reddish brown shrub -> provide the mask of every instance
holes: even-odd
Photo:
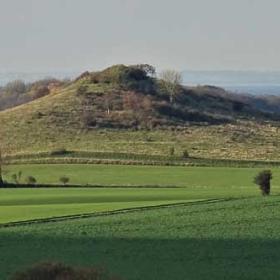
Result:
[[[29,268],[25,271],[16,273],[10,280],[118,280],[119,278],[112,277],[106,272],[102,269],[96,268],[86,268],[74,267],[66,265],[59,263],[41,263]]]

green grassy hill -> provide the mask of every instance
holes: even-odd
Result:
[[[278,135],[277,115],[270,114],[255,110],[252,106],[235,100],[223,90],[210,87],[187,88],[179,87],[174,103],[170,104],[168,94],[162,85],[162,81],[153,78],[134,67],[120,66],[112,67],[100,72],[86,73],[71,83],[52,91],[47,95],[22,105],[0,112],[0,138],[3,154],[31,154],[65,149],[71,151],[116,153],[146,155],[169,155],[171,149],[175,147],[175,156],[181,156],[186,149],[192,157],[238,159],[249,159],[276,160],[280,158]]]

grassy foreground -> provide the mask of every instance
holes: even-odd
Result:
[[[200,187],[225,187],[229,188],[236,187],[250,188],[255,192],[253,181],[254,176],[259,172],[260,168],[250,168],[196,167],[176,167],[138,166],[103,165],[63,164],[49,165],[32,164],[28,165],[16,165],[7,167],[8,172],[4,178],[11,182],[11,175],[23,171],[23,178],[30,175],[36,177],[38,183],[45,184],[58,184],[60,176],[66,176],[70,178],[70,183],[84,185],[89,184],[93,185],[116,186],[143,186],[147,185],[152,186],[161,186]],[[280,168],[272,169],[274,178],[272,184],[276,187],[280,186]]]
[[[259,195],[258,191],[254,188],[238,187],[218,187],[194,186],[186,188],[104,188],[72,188],[16,189],[0,189],[0,225],[6,223],[65,216],[104,212],[123,209],[132,208],[179,203],[183,202],[204,201],[202,200],[246,197]],[[279,193],[279,189],[275,188],[274,193]]]
[[[259,170],[254,168],[210,168],[188,167],[162,167],[140,166],[98,165],[20,165],[10,166],[6,179],[12,174],[21,170],[24,176],[36,174],[37,183],[55,184],[59,183],[59,176],[69,176],[72,184],[95,184],[104,186],[106,188],[71,188],[9,189],[0,189],[0,212],[4,214],[0,215],[0,224],[14,222],[91,213],[95,213],[130,208],[177,203],[182,202],[212,199],[250,197],[259,195],[258,189],[253,183],[253,178]],[[280,172],[274,168],[273,173],[272,194],[280,194]],[[157,188],[133,188],[133,186],[146,186],[157,186]],[[126,188],[120,186],[131,186]],[[115,188],[109,186],[119,186]],[[176,186],[181,188],[173,188]]]
[[[279,239],[280,223],[279,217],[280,205],[279,195],[274,197],[241,199],[214,203],[198,202],[193,205],[176,207],[167,209],[149,210],[131,213],[46,224],[23,226],[12,228],[0,229],[0,275],[3,280],[14,271],[30,264],[45,260],[52,260],[63,261],[70,264],[97,265],[103,265],[112,272],[122,276],[127,280],[146,279],[177,280],[188,279],[192,280],[213,279],[279,279],[280,275],[279,269],[280,263],[279,255],[280,245]]]
[[[104,189],[70,189],[4,189],[0,190],[0,225],[6,223],[39,219],[93,213],[104,212],[129,208],[142,207],[190,201],[201,200],[205,199],[211,196],[208,191],[203,191],[199,194],[195,194],[195,190],[179,189],[112,189],[108,188]],[[215,196],[215,190],[213,194]]]

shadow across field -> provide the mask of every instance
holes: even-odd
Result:
[[[109,271],[122,276],[128,280],[165,280],[238,279],[254,280],[259,279],[280,279],[280,240],[247,239],[217,239],[211,238],[207,239],[193,238],[176,239],[120,238],[101,238],[92,236],[85,230],[77,231],[77,235],[70,237],[65,228],[65,237],[56,235],[53,229],[50,235],[47,230],[36,234],[36,230],[32,233],[24,233],[25,227],[22,227],[23,233],[0,230],[0,278],[4,279],[14,271],[28,265],[42,261],[62,261],[70,264],[95,265],[105,266]]]

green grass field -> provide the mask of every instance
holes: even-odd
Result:
[[[5,179],[10,179],[11,174],[22,171],[24,177],[30,175],[35,176],[38,183],[57,184],[60,176],[69,176],[73,184],[101,184],[105,188],[26,188],[0,189],[0,279],[5,279],[17,270],[39,261],[61,261],[71,264],[104,266],[110,271],[121,276],[126,280],[147,279],[175,280],[190,279],[278,279],[280,261],[278,254],[280,248],[279,237],[280,224],[278,215],[280,208],[280,169],[273,169],[272,196],[264,198],[253,183],[253,179],[260,169],[254,168],[165,167],[143,166],[96,165],[16,165],[8,167]],[[21,222],[42,219],[49,222],[22,224]],[[20,222],[12,227],[4,228],[3,226],[13,222]],[[131,209],[125,213],[113,211]],[[53,219],[63,217],[59,222]],[[84,218],[87,213],[92,217]],[[69,216],[76,216],[72,221]],[[151,187],[141,187],[147,185]]]
[[[22,178],[31,175],[36,177],[38,183],[49,184],[59,184],[59,178],[62,176],[68,176],[70,179],[70,183],[84,185],[89,184],[93,185],[116,186],[125,186],[129,185],[143,186],[147,185],[152,186],[163,186],[198,187],[228,187],[226,188],[239,187],[252,188],[252,191],[255,191],[253,181],[254,176],[259,172],[260,168],[245,168],[189,167],[168,167],[146,166],[131,166],[109,165],[81,165],[73,164],[69,165],[65,164],[47,165],[29,165],[16,165],[7,167],[8,172],[5,178],[11,182],[11,175],[20,171],[23,172]],[[272,169],[274,177],[273,182],[275,187],[280,187],[280,169],[276,168]]]
[[[264,198],[237,199],[228,201],[211,203],[201,202],[184,206],[180,206],[166,209],[148,210],[131,213],[44,224],[40,224],[10,228],[0,229],[0,269],[1,279],[5,279],[9,275],[16,270],[39,261],[51,260],[62,261],[70,264],[103,266],[113,273],[130,280],[142,279],[149,280],[159,279],[164,280],[241,279],[259,280],[266,279],[270,280],[279,279],[280,275],[279,269],[280,263],[279,253],[280,247],[279,237],[280,225],[279,215],[280,207],[280,200],[279,196]]]
[[[59,184],[59,176],[69,176],[72,184],[84,185],[88,184],[105,186],[102,188],[67,188],[0,189],[0,212],[4,214],[0,215],[0,224],[14,222],[55,217],[93,213],[138,207],[168,204],[182,202],[212,199],[250,197],[259,195],[259,190],[252,182],[259,169],[249,168],[210,168],[188,167],[162,167],[140,166],[98,165],[22,165],[9,166],[9,171],[6,175],[6,180],[12,174],[22,170],[23,176],[34,175],[39,183],[52,184]],[[280,194],[280,173],[278,169],[274,169],[273,189],[272,194]],[[145,189],[140,186],[151,186]],[[137,185],[142,188],[132,188]],[[111,187],[118,186],[118,188]]]
[[[4,223],[23,221],[46,218],[101,212],[130,208],[175,203],[188,201],[203,200],[212,196],[207,192],[203,191],[199,194],[196,194],[194,189],[143,189],[113,189],[109,188],[103,189],[72,189],[4,189],[0,190],[0,225]],[[217,196],[223,196],[221,194]]]

